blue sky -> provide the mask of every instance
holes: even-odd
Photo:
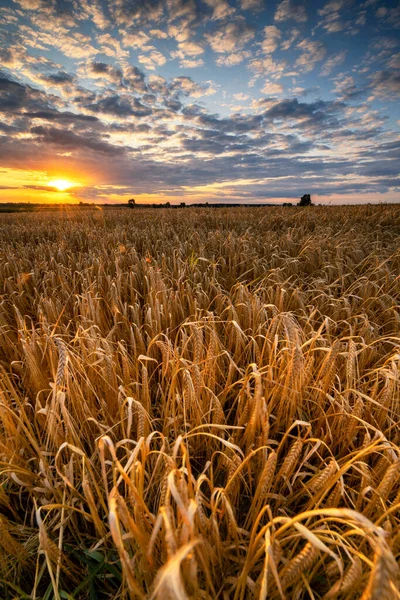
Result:
[[[187,201],[268,202],[295,201],[307,191],[320,203],[399,201],[400,92],[400,2],[391,0],[161,0],[2,0],[0,11],[0,200],[122,202],[133,196],[143,202]],[[61,178],[75,185],[61,192],[53,183]]]

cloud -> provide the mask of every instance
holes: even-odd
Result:
[[[142,70],[135,66],[125,66],[123,70],[123,82],[124,86],[132,90],[137,93],[144,93],[148,91],[148,88],[145,79],[145,75]]]
[[[364,86],[361,88],[356,85],[352,76],[343,76],[335,79],[335,83],[334,92],[337,94],[338,98],[344,101],[356,101],[360,99],[365,96],[367,92]]]
[[[378,71],[369,76],[370,83],[369,88],[375,96],[377,96],[383,99],[398,100],[400,92],[400,71],[397,69],[387,69]]]
[[[326,54],[326,48],[322,42],[315,40],[305,39],[297,44],[297,48],[301,49],[302,53],[299,58],[295,62],[295,67],[299,68],[304,72],[309,72],[313,70],[316,63],[322,61]]]
[[[209,6],[213,9],[212,20],[216,20],[225,19],[231,16],[236,12],[234,8],[229,4],[227,0],[203,0],[205,4]]]
[[[44,82],[47,83],[51,86],[60,87],[70,87],[75,81],[75,77],[69,73],[65,71],[60,71],[50,74],[43,74],[38,77]]]
[[[53,20],[45,16],[37,22],[36,29],[27,25],[20,25],[19,29],[19,33],[21,37],[21,43],[26,47],[34,48],[38,50],[46,51],[50,48],[58,50],[67,57],[73,59],[81,59],[93,57],[99,52],[94,46],[91,37],[76,31],[71,31],[66,27],[67,23],[57,26],[55,33],[55,24]],[[112,38],[108,35],[104,40],[109,40],[109,43],[113,44]],[[103,50],[111,52],[110,48],[105,47]]]
[[[278,5],[274,17],[275,21],[281,22],[291,20],[301,23],[306,22],[308,18],[306,10],[303,4],[296,2],[292,0],[282,0]]]
[[[218,53],[231,53],[236,50],[241,48],[254,38],[255,34],[254,28],[247,24],[244,18],[238,18],[234,21],[228,22],[212,33],[210,34],[205,34],[205,38],[208,42],[213,50]]]
[[[233,94],[233,96],[236,100],[243,101],[248,100],[250,97],[250,95],[246,93],[240,92],[242,93]]]
[[[320,86],[313,86],[309,88],[305,88],[297,87],[293,89],[293,95],[297,97],[305,97],[311,94],[317,94],[320,90]]]
[[[8,77],[0,73],[0,112],[18,113],[22,111],[34,111],[47,110],[51,105],[44,94],[31,86],[22,84],[8,78]]]
[[[329,58],[324,64],[321,70],[320,75],[327,76],[331,74],[332,70],[344,63],[347,54],[347,50],[342,50]]]
[[[16,0],[17,3],[23,8],[27,10],[36,10],[40,8],[44,4],[43,0]]]
[[[243,50],[242,51],[236,52],[226,55],[219,56],[216,60],[216,64],[221,67],[231,67],[237,65],[241,63],[246,59],[251,57],[251,52]]]
[[[242,10],[247,10],[256,12],[260,12],[264,8],[265,4],[265,0],[240,0],[240,6]]]
[[[286,61],[282,60],[274,60],[269,54],[263,58],[254,59],[249,62],[249,66],[250,70],[254,71],[258,75],[267,75],[276,78],[280,78],[284,73],[287,65]]]
[[[112,0],[114,1],[107,4],[114,22],[120,25],[130,26],[133,23],[143,25],[153,23],[159,20],[161,20],[164,14],[164,8],[165,2],[162,0]]]
[[[358,32],[358,28],[366,25],[366,11],[363,10],[356,12],[353,0],[331,0],[318,10],[318,13],[322,18],[319,24],[328,33],[332,34],[344,31],[348,34],[354,35]],[[347,13],[347,19],[343,19],[344,13]]]
[[[82,106],[87,110],[94,113],[100,113],[113,115],[120,118],[139,117],[137,118],[148,116],[152,114],[152,108],[145,105],[136,98],[126,94],[111,94],[96,99],[92,102],[83,103]]]
[[[202,66],[205,64],[203,59],[195,59],[181,58],[180,62],[180,66],[183,68],[197,68]]]
[[[165,0],[164,3],[166,3],[168,8],[170,20],[182,19],[185,23],[189,23],[195,19],[197,15],[197,8],[195,0]]]
[[[142,64],[149,70],[156,70],[156,67],[164,65],[167,61],[167,59],[161,52],[157,51],[153,51],[148,55],[138,55],[138,61]]]
[[[109,19],[105,13],[105,6],[104,8],[99,0],[80,0],[79,7],[79,14],[76,16],[81,19],[90,19],[94,23],[95,27],[101,30],[106,29],[109,24]]]
[[[119,59],[123,58],[127,58],[129,56],[129,52],[123,48],[121,42],[110,34],[109,33],[105,33],[97,36],[97,41],[100,46],[100,50],[102,54]]]
[[[332,128],[337,129],[339,126],[339,117],[345,107],[343,103],[331,101],[325,101],[319,100],[310,103],[300,102],[296,99],[284,99],[274,104],[263,113],[264,119],[272,121],[280,120],[289,121],[295,121],[299,128],[313,132],[322,132]]]
[[[108,82],[116,83],[120,83],[123,76],[122,70],[102,61],[90,61],[86,66],[84,71],[86,76],[95,79],[101,79]]]
[[[98,122],[99,120],[97,117],[88,115],[81,114],[77,114],[67,111],[60,112],[56,110],[52,110],[47,110],[31,112],[22,113],[31,119],[38,119],[48,121],[54,121],[72,124],[89,123],[93,124]]]
[[[171,53],[171,58],[176,58],[180,59],[181,66],[200,66],[203,64],[203,60],[194,58],[204,53],[204,48],[199,44],[195,42],[187,42],[179,42],[177,50]]]
[[[174,78],[168,87],[168,90],[173,93],[182,94],[185,96],[191,96],[195,98],[203,96],[207,96],[215,94],[216,90],[216,87],[213,81],[203,83],[202,85],[195,83],[192,78],[185,76],[181,76]]]
[[[147,34],[142,31],[137,31],[133,33],[128,33],[122,32],[121,37],[122,37],[123,45],[130,48],[138,48],[142,50],[142,51],[146,51],[155,50],[155,47],[153,45],[149,44],[150,38]]]
[[[277,48],[279,44],[279,41],[281,37],[281,32],[277,27],[273,26],[266,26],[264,29],[264,38],[261,44],[262,49],[265,54],[269,54],[274,52]]]
[[[282,94],[284,90],[282,85],[275,82],[267,81],[261,90],[261,92],[265,94],[269,97],[277,96],[278,95]]]
[[[174,24],[170,24],[168,28],[168,35],[173,38],[178,42],[182,42],[187,41],[193,37],[193,33],[191,29],[187,23],[182,23],[182,21],[179,25]]]
[[[288,37],[282,42],[281,46],[281,50],[284,51],[289,50],[289,49],[297,38],[300,36],[300,30],[296,28],[292,28],[288,33]]]
[[[103,154],[118,154],[125,153],[127,149],[116,146],[100,139],[96,135],[86,133],[83,135],[79,135],[68,129],[61,129],[52,127],[36,126],[31,128],[30,133],[42,144],[48,144],[70,150],[75,151],[83,148]]]
[[[160,39],[166,39],[168,38],[168,34],[166,32],[159,29],[151,29],[149,32],[152,36],[157,38]]]
[[[383,6],[378,8],[375,14],[377,18],[382,20],[385,25],[392,27],[396,29],[400,28],[400,6],[397,6],[388,8]]]

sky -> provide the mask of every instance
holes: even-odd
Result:
[[[400,202],[400,0],[0,0],[0,201],[122,203],[133,197],[138,202],[220,202],[265,203],[297,202],[302,194],[309,192],[316,203]]]

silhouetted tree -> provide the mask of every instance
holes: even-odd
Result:
[[[184,208],[186,206],[185,202],[181,202],[180,205],[181,208]]]
[[[298,206],[311,206],[312,204],[311,198],[310,194],[304,194],[301,198],[299,204],[298,202]]]
[[[132,198],[128,200],[128,205],[130,208],[134,208],[136,203],[135,204],[135,199]]]
[[[165,206],[167,207],[165,208],[170,208],[171,205],[170,202],[166,202]]]

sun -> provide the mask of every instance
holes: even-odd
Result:
[[[76,186],[77,184],[73,182],[63,179],[57,179],[49,182],[48,185],[55,188],[59,191],[65,191],[72,187]]]

